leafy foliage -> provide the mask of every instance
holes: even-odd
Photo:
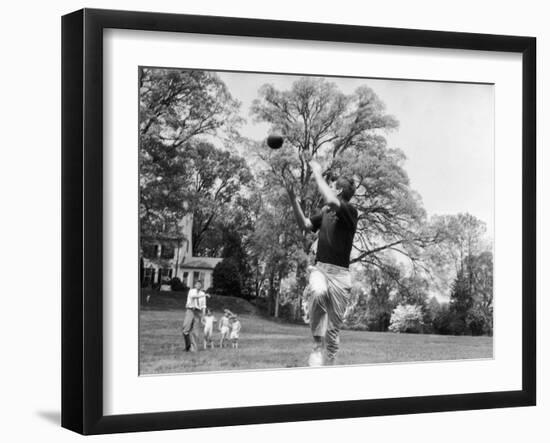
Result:
[[[262,196],[257,202],[255,216],[254,228],[250,235],[248,245],[253,271],[254,291],[256,295],[267,297],[269,306],[268,311],[275,315],[278,311],[278,304],[280,300],[280,282],[292,272],[297,283],[293,301],[284,299],[286,303],[296,305],[290,310],[298,315],[301,302],[301,290],[305,285],[302,271],[307,266],[307,254],[303,252],[304,239],[296,229],[291,210],[285,199],[287,198],[280,188],[272,191],[265,190],[258,193]]]
[[[182,283],[181,279],[177,277],[173,277],[170,282],[171,290],[174,291],[183,291],[186,289],[188,289],[186,285]]]
[[[472,267],[475,256],[490,249],[490,245],[483,239],[486,229],[485,223],[468,213],[461,213],[454,215],[437,215],[432,217],[430,221],[431,228],[439,236],[439,241],[433,244],[428,251],[434,271],[445,284],[440,288],[445,291],[450,290],[449,283],[455,279],[459,272],[467,267]],[[473,281],[467,282],[470,286]]]
[[[252,295],[252,272],[250,268],[248,254],[243,244],[242,239],[239,233],[233,230],[223,230],[222,241],[223,247],[222,256],[224,259],[231,260],[231,262],[236,268],[236,277],[239,281],[239,293],[235,292],[233,295],[245,298],[250,298]],[[235,278],[233,275],[231,281]]]
[[[454,317],[449,308],[449,303],[445,303],[438,306],[440,307],[434,310],[432,306],[432,322],[431,324],[433,332],[437,334],[448,335],[454,334],[453,325],[455,324]]]
[[[470,290],[467,277],[464,271],[460,271],[453,284],[450,299],[450,310],[453,315],[454,313],[454,333],[459,334],[463,334],[467,332],[466,317],[473,304],[472,296]]]
[[[194,190],[191,186],[194,172],[191,151],[198,136],[213,136],[224,127],[229,134],[234,134],[234,128],[238,127],[239,119],[236,112],[240,104],[232,98],[224,83],[214,74],[204,71],[195,71],[149,68],[141,68],[139,80],[140,89],[139,136],[140,168],[140,220],[142,236],[177,235],[178,225],[182,218],[191,209],[184,203],[194,196]],[[194,150],[200,155],[200,147]]]
[[[248,184],[252,181],[252,175],[244,159],[227,151],[223,151],[206,142],[201,142],[189,148],[187,155],[187,160],[190,164],[190,171],[189,175],[190,185],[188,189],[190,194],[187,200],[189,210],[193,215],[193,254],[197,255],[210,252],[204,248],[202,243],[209,232],[216,228],[230,225],[243,214],[244,210],[242,197]]]
[[[492,253],[487,252],[475,257],[468,257],[468,266],[459,272],[453,284],[451,295],[450,311],[453,315],[453,333],[458,334],[474,334],[472,335],[492,334],[493,315],[492,298]]]
[[[376,267],[368,266],[363,270],[362,275],[356,277],[362,284],[356,298],[352,292],[352,300],[355,300],[351,307],[346,324],[353,329],[366,329],[374,331],[387,331],[389,326],[392,312],[396,305],[396,297],[398,289],[399,273],[398,268],[394,266],[391,274],[382,271]]]
[[[212,289],[214,293],[229,296],[241,296],[241,283],[238,271],[238,265],[233,258],[226,258],[216,265],[213,272],[213,280]]]
[[[389,330],[393,332],[402,332],[417,333],[422,332],[423,324],[423,314],[421,306],[408,304],[404,305],[398,305],[393,311],[390,322]]]

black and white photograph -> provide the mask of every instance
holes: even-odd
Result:
[[[139,162],[139,375],[147,375],[493,359],[494,321],[493,281],[495,110],[494,84],[401,79],[201,70],[172,67],[140,66],[137,73]]]

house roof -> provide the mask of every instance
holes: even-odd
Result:
[[[222,261],[222,258],[204,257],[190,257],[183,262],[180,266],[182,268],[205,269],[214,269],[216,265]]]

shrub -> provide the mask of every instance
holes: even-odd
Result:
[[[432,324],[433,326],[433,332],[437,334],[448,335],[453,335],[452,323],[453,325],[453,314],[450,312],[448,304],[443,304],[440,309],[434,312]]]
[[[423,316],[422,307],[417,305],[398,305],[393,311],[391,316],[389,330],[393,332],[408,332],[417,333],[422,332],[423,324]]]
[[[213,279],[212,290],[217,294],[241,297],[241,288],[238,265],[230,258],[225,258],[215,266],[213,273]]]
[[[466,323],[468,328],[472,335],[478,336],[479,335],[492,335],[492,313],[489,314],[475,305],[468,313],[466,317]]]
[[[170,280],[171,291],[183,291],[187,288],[186,287],[178,277],[175,277]]]

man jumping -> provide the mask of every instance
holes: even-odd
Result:
[[[285,181],[287,189],[298,224],[303,230],[319,231],[315,265],[309,267],[309,281],[305,291],[309,296],[309,317],[313,340],[313,349],[308,362],[310,366],[321,366],[323,362],[323,348],[326,347],[326,364],[333,365],[339,346],[339,336],[349,298],[351,283],[349,268],[350,256],[358,218],[357,210],[349,203],[355,192],[353,180],[341,176],[329,184],[323,179],[321,167],[314,159],[309,164],[314,178],[326,206],[317,214],[310,218],[306,218],[291,186]]]

